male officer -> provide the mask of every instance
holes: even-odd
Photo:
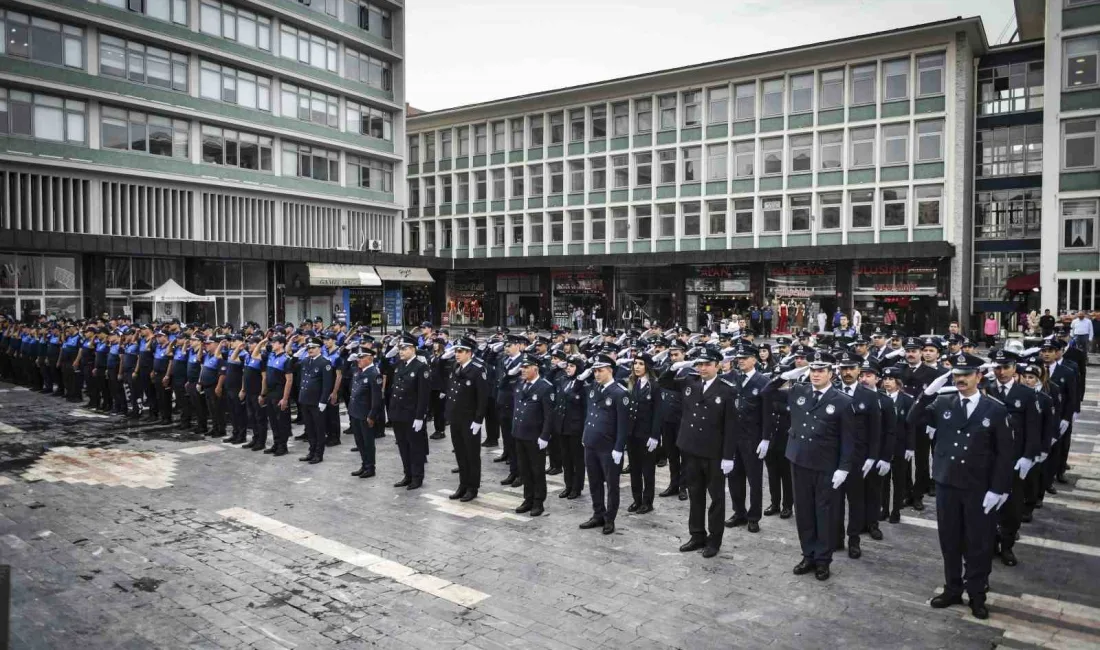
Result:
[[[298,403],[303,412],[307,437],[309,444],[309,453],[298,460],[312,464],[323,462],[326,434],[324,412],[329,406],[328,401],[333,389],[333,369],[331,363],[321,352],[322,340],[318,337],[311,337],[306,345],[307,356],[301,367]]]
[[[790,464],[785,456],[791,427],[790,408],[786,400],[774,400],[774,392],[764,392],[765,427],[768,431],[769,445],[765,457],[769,486],[770,504],[763,512],[764,517],[779,514],[781,519],[789,519],[793,513],[793,485]],[[798,356],[794,358],[796,368],[808,365],[805,356]],[[778,367],[773,373],[773,377],[789,369],[789,367]]]
[[[205,339],[203,334],[196,332],[190,339],[191,346],[188,352],[187,363],[187,380],[186,389],[191,407],[191,411],[196,419],[195,432],[204,436],[206,432],[207,415],[206,402],[204,396],[200,394],[198,382],[202,371],[203,357],[203,350]],[[120,373],[125,389],[128,378],[126,366],[130,344],[125,344],[122,359],[122,367]]]
[[[348,364],[355,364],[356,369],[351,379],[349,400],[347,405],[354,442],[361,458],[361,467],[351,474],[363,479],[375,476],[375,457],[376,453],[374,429],[377,425],[383,408],[383,379],[379,370],[374,364],[374,350],[370,347],[360,346],[357,352],[348,356]]]
[[[873,540],[878,541],[884,539],[879,524],[882,499],[882,485],[887,481],[886,476],[890,471],[895,443],[894,438],[898,431],[895,401],[883,391],[879,390],[879,382],[881,371],[878,363],[870,358],[865,358],[858,374],[860,383],[877,397],[880,417],[879,424],[881,432],[880,441],[872,456],[870,451],[868,458],[874,460],[874,466],[864,478],[863,518],[864,526],[861,532],[867,532]]]
[[[205,344],[206,348],[198,381],[198,391],[200,395],[205,400],[206,410],[200,413],[200,428],[206,429],[206,414],[212,421],[212,426],[208,435],[212,437],[225,437],[224,382],[225,378],[223,370],[225,363],[222,353],[226,341],[219,335],[206,340]]]
[[[156,396],[156,406],[159,411],[160,424],[165,425],[171,424],[172,402],[172,395],[171,380],[168,374],[168,370],[172,357],[170,350],[170,344],[167,332],[160,330],[155,338],[156,342],[153,354],[152,371],[152,386]]]
[[[449,498],[467,502],[475,499],[480,488],[481,474],[480,445],[482,432],[490,403],[490,388],[485,365],[473,357],[478,344],[473,338],[465,337],[455,342],[453,347],[455,360],[451,373],[445,405],[445,416],[451,430],[451,439],[459,470],[459,487]]]
[[[139,329],[138,354],[138,362],[133,381],[133,390],[137,397],[138,411],[140,416],[140,405],[144,403],[149,408],[145,418],[150,421],[159,418],[155,389],[152,384],[155,348],[156,344],[154,333],[150,325],[144,323]]]
[[[905,340],[905,377],[904,382],[905,392],[916,400],[927,387],[942,372],[934,365],[939,356],[939,342],[933,337],[929,336],[924,338],[910,337]],[[932,490],[929,463],[931,452],[931,442],[926,435],[916,435],[915,468],[910,486],[911,506],[919,511],[924,509],[923,496]],[[931,423],[921,422],[914,425],[918,433]]]
[[[736,348],[735,357],[738,368],[734,381],[736,390],[734,428],[734,468],[727,478],[734,514],[725,524],[726,528],[746,525],[750,533],[760,532],[759,523],[762,513],[763,460],[769,449],[771,432],[765,426],[766,413],[762,392],[768,382],[763,375],[756,370],[757,348],[749,344],[743,343]],[[749,509],[745,509],[746,479],[748,483]]]
[[[883,481],[882,496],[882,514],[879,519],[887,518],[890,524],[900,523],[900,510],[908,493],[907,477],[909,465],[915,454],[915,428],[909,424],[907,417],[916,400],[903,391],[903,369],[898,366],[888,366],[882,369],[882,385],[886,396],[891,402],[890,408],[885,414],[885,420],[893,423],[885,425],[893,429],[893,448],[882,452],[890,462],[890,475]]]
[[[231,444],[240,444],[245,442],[247,426],[247,411],[244,401],[244,372],[245,362],[250,355],[240,334],[230,335],[228,342],[231,346],[223,368],[225,379],[223,385],[223,400],[227,406],[232,427],[232,435],[222,441]]]
[[[1058,438],[1051,448],[1048,459],[1042,463],[1043,486],[1047,493],[1056,494],[1053,484],[1056,479],[1064,483],[1064,458],[1068,456],[1068,433],[1080,410],[1077,372],[1063,358],[1064,343],[1056,338],[1044,340],[1041,345],[1040,358],[1047,368],[1049,377],[1048,386],[1055,402],[1056,416],[1058,420]]]
[[[255,451],[262,451],[266,445],[268,419],[262,404],[263,377],[265,370],[266,351],[267,339],[261,339],[259,335],[251,335],[248,341],[249,347],[244,363],[242,399],[245,405],[248,426],[252,431],[252,439],[241,447]]]
[[[851,461],[852,469],[856,471],[848,476],[841,489],[842,497],[837,500],[834,512],[836,518],[838,549],[843,547],[845,498],[848,506],[848,520],[847,533],[849,558],[857,559],[861,558],[860,533],[868,526],[865,520],[866,508],[865,485],[867,477],[874,467],[880,453],[882,433],[882,417],[877,392],[860,383],[859,378],[863,359],[854,353],[842,352],[836,357],[841,381],[839,391],[851,398],[854,426],[854,447]]]
[[[592,364],[592,370],[595,381],[588,387],[586,416],[582,439],[593,507],[593,517],[580,525],[581,530],[601,527],[604,535],[612,534],[619,504],[620,475],[623,452],[630,433],[629,407],[630,399],[625,388],[614,380],[615,362],[608,354],[598,354]]]
[[[427,365],[416,357],[417,341],[413,335],[403,335],[397,345],[400,360],[395,368],[393,391],[389,401],[388,415],[393,427],[402,462],[404,475],[394,486],[414,490],[423,486],[424,468],[428,451],[428,442],[425,424],[428,414],[430,399],[430,371]]]
[[[523,348],[528,344],[523,336],[509,334],[504,347],[505,354],[498,359],[497,374],[497,386],[496,407],[497,419],[503,439],[503,454],[493,462],[508,462],[509,472],[506,478],[501,481],[501,485],[512,485],[518,487],[522,482],[518,475],[518,467],[515,454],[515,447],[512,433],[514,401],[514,389],[519,380],[519,365]]]
[[[285,352],[286,339],[284,335],[276,334],[270,338],[271,351],[267,358],[258,403],[267,409],[267,416],[272,432],[273,444],[271,448],[263,450],[265,454],[269,453],[275,456],[281,456],[288,453],[287,444],[291,434],[290,401],[294,380],[293,358]],[[258,350],[262,350],[262,346],[258,346]]]
[[[687,489],[683,474],[681,453],[676,441],[682,417],[682,396],[683,382],[677,379],[691,371],[686,368],[676,368],[685,358],[686,347],[680,340],[674,340],[669,344],[668,357],[668,366],[658,374],[658,383],[660,387],[660,401],[658,409],[662,417],[661,432],[661,444],[666,455],[670,479],[669,486],[658,495],[664,497],[678,495],[680,500],[688,500]]]
[[[325,446],[334,446],[340,444],[339,392],[342,384],[345,370],[345,364],[341,349],[336,344],[338,333],[330,331],[323,334],[323,348],[321,353],[331,365],[334,376],[331,393],[322,397],[326,404],[323,418],[325,425]]]
[[[817,580],[828,580],[832,554],[837,545],[836,507],[843,496],[838,490],[854,468],[852,460],[855,443],[852,399],[832,386],[834,356],[825,352],[815,350],[808,365],[783,373],[768,385],[767,391],[776,391],[775,400],[785,399],[790,407],[792,424],[786,455],[792,466],[796,523],[802,551],[802,559],[793,569],[795,576],[814,572]],[[793,382],[787,391],[778,390],[787,381]],[[809,382],[797,381],[808,372]]]
[[[702,554],[706,559],[716,556],[722,543],[725,502],[722,483],[723,475],[729,475],[734,468],[738,447],[736,427],[737,408],[735,403],[738,396],[735,384],[717,377],[721,354],[712,349],[703,351],[693,362],[698,374],[683,377],[683,416],[678,434],[678,444],[682,452],[690,504],[689,517],[689,540],[680,547],[680,552],[689,552],[702,549]],[[708,511],[706,501],[708,494],[711,501]]]
[[[524,500],[515,510],[516,514],[529,513],[533,518],[543,514],[546,495],[545,452],[552,435],[555,392],[554,386],[540,375],[541,360],[533,354],[526,354],[520,361],[522,381],[514,388],[514,401],[512,433],[517,454],[517,463],[524,489]]]
[[[982,396],[978,389],[982,359],[961,352],[952,358],[952,370],[936,379],[926,388],[908,417],[911,424],[927,420],[937,440],[933,467],[936,484],[936,511],[938,531],[945,572],[944,592],[932,598],[930,603],[933,608],[943,608],[962,603],[963,590],[969,592],[971,613],[980,620],[990,616],[985,603],[993,551],[995,516],[991,512],[1005,503],[1011,488],[1014,459],[1012,433],[1004,406],[997,400]],[[939,389],[953,378],[958,394],[937,396]]]

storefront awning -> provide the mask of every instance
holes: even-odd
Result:
[[[375,266],[374,268],[379,278],[385,281],[433,283],[434,280],[427,269],[415,267],[403,267]]]
[[[308,263],[310,286],[353,287],[377,287],[382,285],[382,281],[372,266],[331,264],[321,263]]]
[[[1018,275],[1010,278],[1006,281],[1005,290],[1014,293],[1018,293],[1029,292],[1039,287],[1040,281],[1039,272],[1023,275]]]

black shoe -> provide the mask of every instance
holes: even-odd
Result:
[[[468,489],[464,495],[460,500],[460,502],[467,502],[471,501],[476,498],[478,493],[477,489]]]
[[[698,538],[693,538],[679,547],[679,551],[684,553],[698,550],[706,547],[706,543],[704,539]]]
[[[577,490],[572,492],[567,496],[567,500],[573,500],[580,497],[582,493],[580,490]]]
[[[667,459],[663,458],[659,460],[658,460],[656,464],[656,467],[666,467],[667,465]]]
[[[361,468],[355,471],[351,472],[351,475],[357,477],[361,475],[362,473],[366,471],[366,468]]]
[[[363,473],[359,475],[359,478],[364,479],[374,477],[376,473],[374,469],[366,469]]]
[[[828,564],[823,565],[818,565],[815,570],[815,578],[820,581],[828,580],[830,576],[830,568]]]
[[[982,620],[988,619],[989,615],[988,609],[985,603],[985,597],[977,599],[971,598],[969,603],[972,614],[975,618]]]
[[[1022,523],[1031,523],[1033,520],[1033,513],[1029,510],[1025,510],[1020,514],[1020,519]]]
[[[951,595],[946,593],[942,593],[930,599],[930,607],[937,609],[943,609],[958,604],[963,604],[963,600],[961,595]]]
[[[1013,548],[1002,548],[1000,555],[1003,564],[1010,567],[1017,566],[1018,561],[1012,549]]]
[[[745,526],[748,522],[747,518],[734,515],[729,518],[725,523],[725,527],[730,528],[735,527]]]
[[[341,444],[340,438],[336,437],[327,438],[325,442],[326,447],[337,446]]]
[[[927,495],[931,497],[937,496],[936,495],[936,490],[935,483],[932,483],[929,487],[927,491]]]
[[[567,498],[571,493],[571,489],[569,488],[565,488],[558,493],[558,498]]]
[[[349,449],[349,453],[350,452],[354,453],[359,451],[358,447],[353,447]]]
[[[877,524],[869,529],[869,535],[872,539],[876,541],[880,541],[883,539],[883,535]]]
[[[804,575],[814,571],[816,568],[816,564],[808,558],[804,558],[793,568],[793,573],[796,575]]]
[[[304,433],[293,437],[295,438],[294,439],[294,440],[301,441],[306,440],[307,436]]]
[[[615,525],[613,521],[609,521],[604,523],[602,530],[602,535],[609,535],[615,532]]]
[[[860,545],[860,537],[853,536],[848,538],[848,556],[852,559],[858,559],[861,557],[862,553]]]
[[[1061,474],[1056,475],[1055,479],[1058,483],[1062,484],[1066,484],[1069,482],[1066,478],[1064,473],[1059,473]]]
[[[319,456],[315,456],[313,459],[308,462],[308,464],[312,464],[310,465],[317,464],[323,462],[323,457]]]
[[[408,486],[411,482],[411,478],[406,475],[403,479],[393,484],[393,487],[397,488],[404,487]]]
[[[705,546],[701,554],[703,558],[710,558],[714,557],[718,554],[719,550],[717,547],[709,546]]]
[[[551,466],[546,472],[547,475],[557,475],[562,473],[562,467]]]
[[[900,512],[897,510],[893,510],[890,514],[888,520],[889,523],[894,524],[900,523]]]
[[[764,516],[773,516],[779,513],[780,509],[778,505],[772,504],[762,512]]]
[[[500,481],[500,485],[511,485],[514,481],[518,480],[517,475],[513,474],[509,474],[506,478]]]
[[[913,501],[912,506],[913,510],[922,511],[926,508],[925,507],[922,499],[918,498]]]
[[[758,533],[760,530],[759,522],[755,521],[749,521],[747,527],[748,532],[753,533]]]
[[[502,455],[495,458],[494,458],[492,462],[497,463],[509,462],[509,457],[506,455]]]
[[[1046,488],[1045,490],[1046,494],[1053,495],[1057,495],[1058,493],[1057,489],[1052,485],[1051,486]],[[1037,504],[1037,507],[1039,507],[1039,504]]]
[[[542,503],[535,503],[529,512],[529,516],[533,517],[537,517],[541,516],[544,512],[544,507]]]
[[[628,505],[627,511],[631,513],[637,512],[641,504],[640,503],[635,501],[629,506]]]
[[[658,494],[659,497],[668,497],[675,496],[679,493],[679,488],[675,485],[669,485],[667,488]]]
[[[409,491],[419,489],[423,484],[423,478],[417,477],[412,479],[408,486],[405,488]]]
[[[374,436],[375,439],[385,438],[385,433],[383,432],[376,432]]]
[[[311,454],[308,455],[297,459],[301,462],[308,462],[313,460],[314,456]]]
[[[520,506],[516,507],[514,511],[518,514],[522,514],[528,512],[532,509],[533,505],[531,501],[524,500]]]
[[[780,512],[780,519],[789,519],[793,513],[791,507],[785,507]]]
[[[523,479],[519,477],[518,477],[512,482],[511,487],[517,487],[515,488],[522,487],[524,484]]]
[[[275,449],[271,454],[276,457],[286,455],[289,453],[288,449],[284,446]]]
[[[590,529],[599,528],[604,525],[604,520],[600,518],[593,517],[588,520],[580,524],[579,527],[581,529]]]
[[[435,440],[440,440],[445,438],[444,434],[440,432],[435,432],[430,435],[430,439]]]
[[[680,501],[688,501],[688,493],[686,488],[680,488],[679,491],[678,497]]]
[[[637,514],[647,514],[653,511],[653,506],[649,504],[643,504],[637,509]]]
[[[263,447],[254,447],[250,448],[254,451],[261,450],[266,454],[273,454],[277,452],[277,448],[273,446],[273,447],[266,449],[261,448]]]
[[[449,500],[457,500],[464,496],[467,490],[464,486],[460,486],[456,491],[449,496]]]
[[[488,448],[493,448],[498,446],[498,442],[495,440],[489,440],[487,439],[481,443],[481,447]]]

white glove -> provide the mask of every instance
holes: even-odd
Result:
[[[385,354],[386,358],[392,358],[397,355],[398,350],[398,346],[394,345]]]
[[[1022,456],[1015,464],[1014,469],[1019,471],[1019,476],[1021,480],[1025,479],[1027,474],[1032,468],[1034,466],[1034,462],[1030,459]]]
[[[446,392],[440,392],[439,394],[439,398],[442,399],[446,399]]]
[[[1059,436],[1064,435],[1070,426],[1070,422],[1066,420],[1062,420],[1059,425]]]
[[[884,358],[891,359],[897,358],[903,356],[905,352],[904,348],[899,348],[901,349],[894,350],[886,354]]]
[[[490,350],[495,353],[499,353],[504,347],[504,342],[499,342],[491,345],[489,347]]]
[[[577,377],[578,380],[583,381],[587,380],[592,374],[593,370],[592,368],[588,368]]]
[[[907,461],[911,461],[915,458],[915,454],[914,450],[910,450],[906,449],[904,453],[904,459]]]
[[[671,370],[675,371],[679,371],[683,368],[693,365],[693,361],[688,360],[684,360],[675,363],[671,365]]]
[[[413,424],[412,424],[414,431],[419,432],[422,428],[424,423],[423,420],[417,419],[418,420],[414,420]]]
[[[998,504],[1000,495],[997,494],[990,491],[987,491],[984,496],[982,506],[985,514],[989,514]]]
[[[867,459],[864,463],[862,469],[862,474],[865,478],[874,466],[875,462],[873,459]]]
[[[1006,503],[1010,495],[1008,493],[999,495],[998,502],[995,508],[999,509]]]
[[[541,438],[538,438],[537,441],[538,448],[541,450],[545,450],[548,446],[548,441],[545,440]]]
[[[935,428],[927,425],[926,429],[926,433],[930,439],[933,439],[935,434]]]
[[[441,359],[445,360],[453,358],[456,350],[452,347],[445,350],[445,352],[441,355]]]
[[[792,369],[781,374],[781,378],[789,381],[794,380],[808,373],[810,370],[810,366],[803,366],[803,367]]]
[[[848,471],[840,470],[839,469],[834,472],[832,479],[832,485],[834,489],[838,489],[840,486],[846,479],[848,475]]]
[[[768,451],[770,445],[770,441],[766,440],[762,440],[759,444],[756,450],[759,459],[764,459]]]
[[[484,425],[480,423],[471,423],[470,428],[472,435],[478,435]]]
[[[521,365],[517,364],[506,373],[510,376],[513,376],[518,375],[521,369]]]
[[[1074,413],[1072,416],[1072,423],[1076,423],[1078,419],[1079,413]]]
[[[652,452],[655,450],[658,444],[658,440],[655,438],[649,438],[646,445],[647,451]]]
[[[205,393],[205,389],[202,385],[198,385],[196,388],[198,394],[202,395]],[[140,404],[140,399],[139,402]]]
[[[940,389],[946,385],[952,376],[952,372],[950,371],[938,377],[924,390],[924,394],[927,396],[935,395]]]
[[[613,461],[616,465],[621,463],[623,456],[623,452],[614,450],[611,452]]]
[[[732,471],[734,467],[734,460],[722,460],[720,466],[721,466],[721,470],[724,475],[728,475]]]
[[[891,469],[891,463],[885,460],[879,460],[876,464],[879,476],[885,476],[889,473]]]
[[[654,356],[653,360],[655,364],[659,364],[664,362],[668,355],[668,349]]]
[[[990,381],[994,381],[996,379],[996,375],[993,370],[989,370],[989,371],[985,373],[984,377],[988,380]]]
[[[318,404],[318,408],[320,412],[324,412],[327,408],[327,404],[323,402]]]
[[[1048,457],[1048,453],[1046,452],[1041,452],[1037,458],[1035,462],[1037,463],[1041,463],[1045,461]]]

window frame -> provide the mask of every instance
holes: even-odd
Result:
[[[822,172],[841,171],[844,169],[845,159],[845,129],[835,129],[833,130],[817,132],[818,146],[818,162],[817,169]],[[825,164],[827,160],[826,152],[826,148],[833,149],[839,150],[838,163],[837,167],[826,167]],[[839,140],[833,141],[831,138],[839,136]],[[826,141],[827,136],[830,140]]]
[[[785,142],[783,136],[778,137],[764,138],[760,138],[761,167],[761,177],[769,177],[782,176],[785,172],[784,162],[785,146]],[[768,157],[769,153],[774,154],[778,151],[778,163],[776,171],[768,172]],[[768,147],[773,144],[773,148]],[[776,147],[774,143],[778,143]]]
[[[907,229],[909,225],[909,186],[900,186],[898,187],[882,187],[878,189],[879,197],[879,212],[880,216],[879,225],[880,230],[896,230]],[[904,211],[904,219],[903,223],[890,225],[887,221],[890,206],[901,206]],[[887,199],[886,192],[899,192],[905,194],[900,198]]]
[[[945,94],[946,78],[946,52],[930,52],[918,54],[915,58],[914,66],[916,77],[916,98],[939,96]],[[925,72],[938,71],[939,88],[930,92],[923,89]],[[932,61],[934,65],[922,68],[922,63]],[[938,58],[938,64],[934,61]]]
[[[906,101],[911,98],[911,87],[910,78],[912,75],[912,57],[906,57],[882,61],[881,82],[882,93],[881,98],[882,103]],[[899,76],[904,76],[905,82],[905,91],[903,95],[895,96],[888,95],[889,83],[890,79]],[[896,71],[891,73],[890,68],[892,64],[905,64],[904,75]]]
[[[120,106],[100,104],[100,147],[105,150],[114,150],[184,160],[190,160],[190,121],[161,114],[133,110]],[[151,117],[168,123],[168,128],[172,136],[170,144],[171,153],[166,156],[152,151],[152,130],[149,126],[152,122]],[[104,144],[107,140],[103,136],[104,122],[108,120],[120,120],[125,122],[129,136],[126,148],[109,147]],[[135,116],[141,116],[140,124],[145,125],[145,149],[133,149],[133,127]],[[176,147],[177,143],[182,143],[183,150],[177,154]],[[257,171],[272,171],[269,169]]]
[[[941,119],[921,120],[916,122],[914,128],[916,149],[914,153],[915,161],[918,164],[944,161],[944,153],[945,131],[946,125],[945,120]],[[921,144],[923,140],[932,137],[936,137],[939,143],[938,149],[939,155],[933,158],[926,158],[922,156],[922,149]],[[921,133],[921,128],[927,125],[937,125],[941,128],[937,131]]]
[[[789,174],[795,174],[812,173],[814,170],[814,133],[799,133],[788,136]],[[797,159],[796,152],[808,152],[808,161],[805,169],[795,169]]]
[[[1061,171],[1072,172],[1100,168],[1100,120],[1096,117],[1085,117],[1081,118],[1062,119],[1060,126],[1061,151],[1060,156]],[[1069,165],[1068,158],[1069,149],[1068,143],[1075,140],[1090,140],[1092,147],[1092,160],[1090,164],[1082,165]],[[1070,124],[1079,124],[1090,123],[1092,127],[1091,133],[1082,132],[1070,134],[1069,130]]]
[[[812,72],[792,74],[789,77],[789,84],[790,88],[788,100],[788,115],[811,113],[815,110],[815,95],[816,75],[812,70]],[[805,94],[808,93],[808,102],[805,108],[796,108],[796,103],[806,99],[795,93]],[[796,81],[803,84],[803,87],[796,88]]]
[[[844,209],[844,194],[843,190],[837,190],[833,191],[818,191],[817,198],[818,211],[821,215],[820,219],[816,220],[816,230],[819,232],[827,232],[838,231],[843,228],[844,221],[843,217]],[[836,225],[832,226],[826,225],[826,209],[830,210],[835,208],[836,212]],[[837,197],[835,201],[831,200],[833,197]]]
[[[726,85],[709,87],[706,91],[707,95],[707,124],[728,124],[730,119],[730,85]],[[715,98],[715,92],[721,96]]]
[[[879,152],[880,160],[881,167],[896,166],[908,166],[910,154],[909,149],[909,141],[911,130],[911,123],[908,121],[881,124],[881,139],[882,145]],[[898,140],[902,141],[903,145],[902,150],[903,155],[901,160],[892,160],[888,159],[888,153],[890,149],[889,144]],[[904,133],[900,135],[894,134],[888,136],[888,132],[896,131],[901,128],[904,128]]]
[[[730,149],[728,142],[725,141],[717,143],[713,143],[706,145],[706,176],[707,182],[716,182],[728,180],[729,153]]]
[[[1069,91],[1094,88],[1100,85],[1100,34],[1095,33],[1086,35],[1064,38],[1062,45],[1062,65],[1063,71],[1061,83],[1063,91]],[[1078,85],[1071,84],[1071,68],[1069,64],[1070,58],[1081,58],[1090,57],[1094,60],[1092,65],[1094,78],[1091,82]],[[1071,46],[1076,43],[1084,43],[1090,41],[1093,47],[1086,52],[1072,55],[1069,52]]]
[[[940,184],[924,184],[913,186],[913,224],[914,228],[938,228],[943,226],[943,213],[944,185]],[[922,218],[921,209],[922,205],[934,203],[937,205],[936,214],[937,218],[935,223],[922,223]],[[922,191],[926,193],[932,190],[938,190],[938,194],[934,196],[922,196]]]
[[[1100,199],[1094,198],[1085,198],[1083,199],[1060,199],[1059,204],[1059,251],[1071,253],[1098,251],[1097,230],[1100,220]],[[1091,242],[1084,246],[1066,246],[1067,221],[1089,220],[1090,227]],[[1085,216],[1067,214],[1067,206],[1073,204],[1092,204],[1092,214]]]
[[[818,111],[844,108],[845,103],[845,86],[847,78],[846,69],[842,67],[819,71],[818,105],[817,107]],[[839,88],[839,100],[835,103],[826,103],[829,89],[838,88]],[[833,80],[826,79],[827,77],[835,74],[839,74],[839,83]]]
[[[876,198],[878,194],[875,189],[862,188],[860,189],[848,189],[847,194],[845,198],[848,206],[847,213],[847,226],[848,230],[863,231],[869,231],[874,229],[876,221],[875,217],[876,211]],[[868,208],[867,225],[855,225],[856,208],[865,206]],[[863,195],[869,196],[869,200],[863,200]],[[860,195],[860,200],[855,199],[857,194]]]

